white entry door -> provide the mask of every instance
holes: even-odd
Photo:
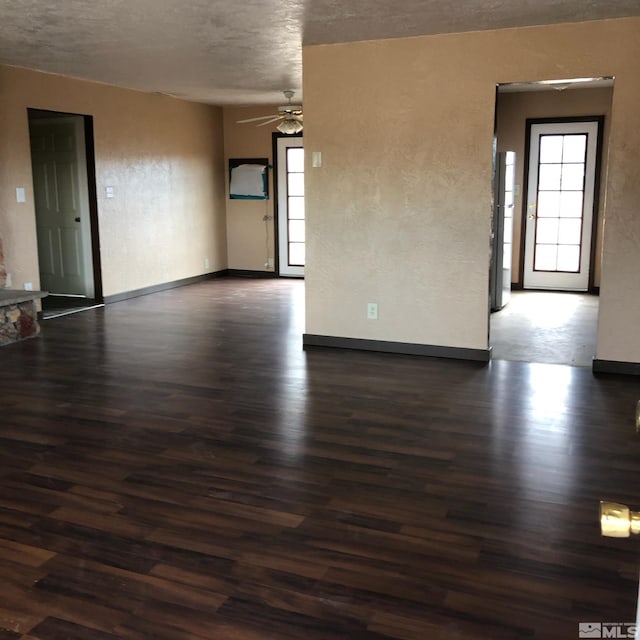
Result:
[[[30,119],[30,134],[41,288],[55,294],[94,297],[90,225],[83,118],[79,115],[47,119]]]
[[[282,137],[277,139],[278,193],[278,245],[279,275],[304,277],[305,253],[305,206],[304,183],[304,158],[303,139],[299,137]]]
[[[535,124],[531,126],[525,236],[524,288],[587,291],[589,283],[595,176],[597,160],[598,132],[599,122],[584,122]]]

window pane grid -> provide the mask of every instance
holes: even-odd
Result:
[[[539,141],[538,182],[535,228],[534,271],[580,272],[580,266],[583,206],[585,179],[587,134],[565,134],[563,135],[541,135]]]
[[[300,147],[289,147],[286,151],[287,167],[286,171],[287,201],[287,253],[289,266],[304,267],[305,263],[305,208],[304,185],[304,149]]]

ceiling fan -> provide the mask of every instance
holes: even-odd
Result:
[[[303,128],[303,122],[302,106],[291,103],[294,91],[289,90],[283,91],[285,97],[288,101],[288,104],[277,107],[278,114],[274,114],[241,120],[236,121],[242,124],[266,120],[255,126],[265,126],[271,124],[280,120],[281,121],[276,128],[279,132],[289,135],[299,133]]]

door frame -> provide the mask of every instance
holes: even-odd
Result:
[[[594,175],[593,202],[589,271],[587,293],[597,293],[597,289],[594,284],[595,280],[595,265],[597,245],[597,235],[600,219],[599,213],[600,207],[600,192],[604,125],[605,115],[600,115],[588,116],[536,118],[527,118],[525,127],[524,166],[522,200],[520,246],[520,257],[518,267],[519,288],[523,287],[524,281],[526,238],[526,227],[528,210],[528,191],[530,167],[531,127],[538,124],[561,124],[587,122],[598,122],[598,129]]]
[[[277,131],[272,133],[273,178],[274,204],[273,210],[274,212],[274,270],[276,277],[292,277],[280,275],[280,252],[279,203],[279,192],[278,185],[279,181],[278,150],[278,140],[282,138],[303,138],[303,133],[293,134],[283,134]]]
[[[95,147],[93,117],[89,115],[32,108],[27,108],[27,114],[28,122],[32,119],[53,119],[67,117],[82,118],[84,133],[84,152],[86,165],[87,189],[90,230],[94,295],[93,300],[100,304],[104,302],[102,280],[98,212],[95,155]]]

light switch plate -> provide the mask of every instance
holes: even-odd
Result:
[[[108,186],[106,187],[105,188],[105,192],[106,198],[114,198],[114,187],[112,186]]]
[[[26,201],[26,191],[24,187],[17,187],[16,190],[16,199],[18,203],[25,203]]]
[[[322,153],[319,151],[313,151],[312,154],[312,167],[317,168],[322,167]]]

